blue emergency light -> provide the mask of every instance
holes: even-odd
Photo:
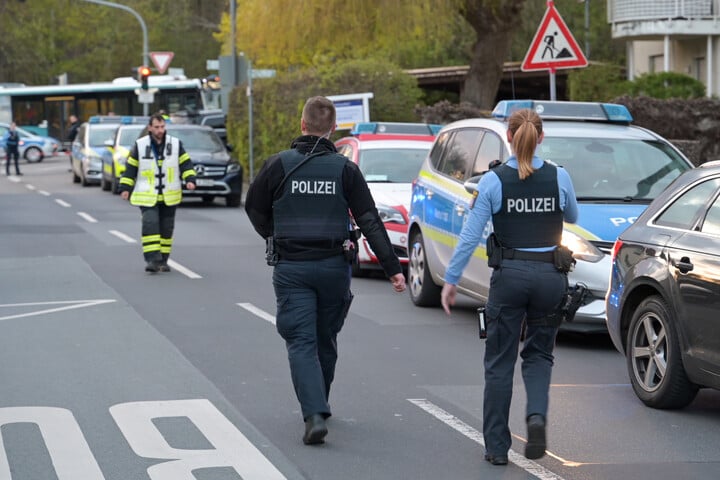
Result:
[[[628,109],[624,105],[608,103],[592,102],[537,101],[533,100],[503,100],[498,103],[492,112],[492,117],[507,120],[514,111],[521,109],[533,109],[542,119],[580,121],[591,121],[624,124],[630,124],[633,119]]]
[[[436,135],[442,127],[441,125],[420,123],[384,122],[358,122],[353,127],[350,134],[354,136],[362,134],[385,134],[408,135]]]

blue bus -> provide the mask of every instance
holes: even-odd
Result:
[[[94,115],[142,115],[144,110],[136,92],[140,88],[140,84],[134,77],[121,77],[109,82],[98,82],[79,84],[36,86],[27,86],[15,84],[0,84],[0,122],[9,123],[14,120],[17,125],[40,135],[48,135],[62,140],[66,140],[69,123],[68,117],[74,113],[82,123]],[[154,75],[149,78],[149,88],[155,91],[153,104],[149,104],[148,112],[153,113],[163,109],[167,114],[179,112],[197,113],[207,110],[218,109],[220,96],[218,86],[200,79],[188,79],[183,75]]]

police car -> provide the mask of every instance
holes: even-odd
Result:
[[[102,154],[102,167],[101,188],[106,191],[111,191],[116,194],[119,193],[119,182],[126,167],[127,158],[134,143],[139,137],[141,133],[148,123],[150,117],[142,116],[124,116],[120,118],[120,124],[116,129],[112,140],[106,143],[107,148]]]
[[[72,178],[74,183],[80,183],[84,186],[101,183],[103,164],[102,157],[112,143],[115,131],[120,123],[120,116],[92,116],[79,127],[77,135],[72,143],[71,156],[71,162]]]
[[[604,298],[607,290],[611,264],[610,254],[614,241],[640,214],[655,197],[679,175],[694,166],[683,154],[665,139],[646,129],[631,125],[632,117],[624,106],[603,103],[536,101],[501,101],[492,112],[492,117],[457,121],[446,126],[441,130],[413,185],[410,210],[408,283],[411,300],[418,306],[438,306],[445,272],[470,209],[474,191],[481,174],[487,171],[489,163],[495,160],[505,161],[512,153],[506,137],[507,120],[515,109],[531,108],[543,118],[544,141],[537,148],[537,155],[566,169],[572,178],[579,205],[578,224],[565,224],[562,242],[572,250],[577,261],[576,269],[568,275],[570,283],[583,282],[591,292],[572,323],[564,323],[561,329],[581,332],[606,331]],[[487,299],[491,271],[487,264],[485,243],[481,242],[459,281],[458,291],[483,302]],[[485,238],[493,229],[490,221],[484,231]]]
[[[339,139],[335,144],[340,154],[344,155],[358,165],[368,185],[395,252],[404,266],[408,264],[407,245],[408,212],[410,204],[411,185],[431,147],[440,126],[420,123],[367,122],[355,124],[350,136]],[[380,268],[379,261],[364,236],[360,236],[358,262],[353,265],[353,275],[361,276],[371,270]]]

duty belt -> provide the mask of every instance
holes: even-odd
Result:
[[[502,258],[507,259],[530,260],[543,262],[554,263],[554,255],[553,251],[526,251],[509,248],[503,248],[502,253]]]

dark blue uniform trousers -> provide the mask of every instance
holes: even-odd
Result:
[[[294,261],[282,260],[274,267],[273,280],[277,303],[276,324],[278,332],[286,342],[293,385],[302,410],[303,420],[314,414],[321,414],[327,417],[331,414],[328,402],[330,387],[334,377],[337,354],[336,338],[343,325],[351,302],[350,283],[351,276],[349,264],[341,254],[326,259],[306,261]]]
[[[483,416],[483,432],[487,454],[506,455],[511,445],[511,436],[508,423],[513,386],[514,369],[518,353],[523,319],[527,319],[527,329],[524,345],[521,352],[522,362],[522,373],[527,397],[526,416],[540,414],[547,418],[549,388],[554,357],[553,350],[558,327],[541,325],[543,318],[557,307],[567,286],[567,276],[556,270],[553,264],[545,262],[504,259],[501,266],[492,273],[488,302],[486,308],[487,335],[484,361],[485,381]]]

